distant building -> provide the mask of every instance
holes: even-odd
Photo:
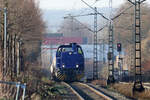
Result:
[[[44,38],[55,37],[63,37],[63,33],[45,33],[44,36]]]
[[[49,34],[44,34],[43,41],[43,45],[48,45],[53,44],[57,45],[55,44],[65,44],[74,42],[80,44],[87,44],[88,41],[87,38],[83,37],[85,38],[79,37],[65,37],[64,38],[63,33],[47,33]]]

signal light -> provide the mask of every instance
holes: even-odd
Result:
[[[121,52],[122,47],[121,44],[122,43],[117,43],[117,51],[120,52]]]

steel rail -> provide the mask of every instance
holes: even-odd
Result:
[[[101,92],[88,85],[83,83],[79,83],[79,84],[84,86],[88,88],[94,92],[98,95],[102,97],[107,100],[113,100],[113,99],[107,96]]]
[[[78,92],[71,87],[68,83],[62,82],[62,84],[63,84],[70,88],[73,93],[81,100],[85,100]]]

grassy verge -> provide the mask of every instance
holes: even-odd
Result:
[[[121,84],[117,83],[119,84],[115,84],[108,88],[114,90],[115,90],[120,93],[126,96],[127,97],[136,99],[141,100],[150,100],[150,90],[149,89],[145,89],[145,91],[141,92],[136,92],[133,94],[132,90],[133,84],[131,83],[127,84],[123,84],[119,83]]]
[[[114,91],[112,92],[117,92],[129,98],[135,99],[138,100],[150,100],[150,89],[145,89],[145,91],[141,92],[135,92],[134,95],[132,91],[133,85],[133,83],[121,84],[123,83],[117,83],[113,85],[108,85],[108,87],[105,80],[96,80],[92,82],[92,84],[97,85],[99,85],[108,89],[109,90]]]
[[[39,83],[38,84],[37,91],[32,94],[31,96],[31,100],[51,100],[49,99],[61,100],[63,99],[63,95],[67,95],[68,93],[65,86],[61,85],[61,83],[59,83],[52,81],[47,78],[43,77]]]

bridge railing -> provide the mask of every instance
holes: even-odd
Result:
[[[12,85],[16,86],[17,90],[17,91],[16,95],[15,100],[19,100],[19,96],[20,90],[21,88],[23,90],[22,99],[23,100],[25,99],[25,95],[26,87],[26,83],[22,84],[19,82],[12,82],[0,81],[0,84],[11,85]]]

